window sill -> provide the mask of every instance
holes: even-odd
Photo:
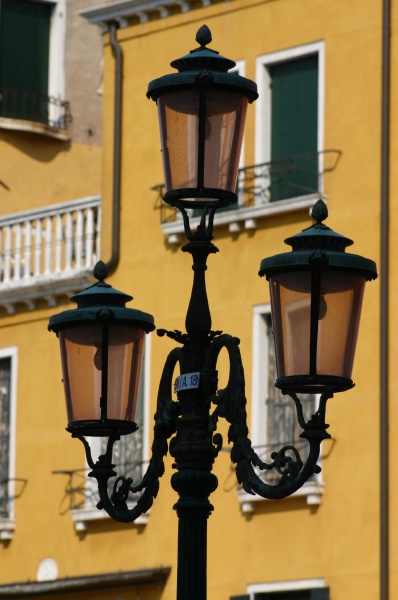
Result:
[[[4,129],[34,133],[63,141],[69,141],[71,138],[70,131],[63,128],[58,128],[45,123],[5,117],[0,117],[0,129]]]
[[[0,540],[11,540],[13,537],[16,525],[16,523],[14,519],[6,518],[0,518]]]
[[[324,491],[324,482],[313,480],[304,484],[304,486],[290,496],[284,499],[288,501],[295,498],[302,497],[306,497],[307,506],[316,506],[321,504]],[[255,507],[258,502],[271,502],[269,500],[257,495],[252,495],[247,493],[241,488],[238,492],[238,497],[241,507],[241,511],[245,514],[250,514],[255,512]]]
[[[248,207],[241,207],[215,214],[214,227],[228,226],[230,233],[238,233],[246,230],[255,230],[258,226],[258,221],[262,219],[276,215],[294,211],[312,208],[315,202],[321,195],[317,193],[313,193],[308,195],[256,205]],[[168,237],[169,244],[178,244],[184,231],[182,218],[178,216],[175,221],[163,223],[162,228],[163,234]],[[200,217],[195,217],[190,219],[190,224],[192,229],[198,226],[200,221]]]
[[[72,519],[74,523],[75,531],[80,533],[85,532],[89,530],[90,523],[98,522],[110,519],[109,515],[105,511],[101,511],[96,508],[84,508],[80,509],[71,509]],[[136,525],[143,526],[147,524],[149,517],[149,513],[146,513],[137,518],[134,522]]]

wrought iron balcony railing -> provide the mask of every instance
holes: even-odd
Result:
[[[62,139],[69,139],[71,134],[72,117],[69,102],[50,96],[26,90],[17,90],[4,88],[0,88],[0,126],[4,128],[28,130]]]
[[[239,169],[236,192],[238,197],[238,203],[216,213],[218,218],[222,215],[221,221],[229,222],[225,218],[228,212],[241,213],[242,219],[246,218],[245,213],[252,218],[263,216],[262,211],[264,207],[274,209],[293,200],[311,198],[315,195],[322,195],[322,179],[324,174],[335,169],[342,153],[340,150],[326,150],[319,152],[314,152],[253,165]],[[163,183],[152,187],[158,194],[155,207],[160,210],[160,220],[165,232],[169,232],[167,225],[179,222],[179,216],[174,208],[167,205],[161,200],[165,190]],[[174,231],[171,226],[170,231]]]
[[[92,196],[86,198],[0,217],[0,306],[5,307],[8,313],[13,313],[17,303],[23,303],[32,309],[38,299],[45,299],[51,306],[54,302],[54,297],[78,290],[89,282],[93,266],[100,257],[101,200],[99,196]]]
[[[100,500],[96,483],[93,479],[88,477],[88,475],[91,469],[62,470],[57,470],[52,473],[56,475],[64,475],[67,477],[64,496],[61,502],[61,506],[60,513],[64,514],[70,511],[74,522],[76,531],[83,532],[87,530],[90,522],[98,521],[109,516],[103,511],[98,511],[97,505]],[[142,479],[143,475],[147,469],[148,463],[143,461],[137,461],[133,462],[121,462],[115,465],[117,471],[125,473],[127,477],[131,477],[135,483],[139,483]],[[142,492],[135,494],[131,494],[129,498],[129,506],[133,507]],[[136,522],[137,525],[143,525],[147,523],[147,515],[142,515]],[[111,478],[108,484],[110,496],[112,494],[115,478]]]
[[[254,450],[262,461],[269,463],[273,463],[272,454],[279,451],[282,447],[291,446],[295,447],[303,461],[307,459],[309,448],[308,442],[303,439],[299,438],[291,441],[287,441],[259,446],[254,446]],[[320,505],[324,488],[324,484],[322,480],[322,474],[317,475],[313,474],[308,480],[303,487],[289,498],[299,497],[305,497],[308,505]],[[264,501],[263,497],[247,494],[243,489],[239,489],[238,494],[241,505],[242,512],[247,513],[252,513],[255,509],[255,503]],[[257,474],[262,478],[264,482],[270,485],[276,485],[281,475],[275,470],[266,471],[257,469]],[[285,455],[289,457],[290,453],[288,450]],[[290,455],[294,458],[293,451]]]
[[[94,481],[87,476],[91,469],[76,469],[74,470],[58,470],[53,472],[54,475],[67,475],[67,482],[65,488],[65,494],[62,503],[63,508],[62,512],[78,510],[84,509],[88,510],[95,509],[99,501],[99,496],[97,487]],[[131,477],[133,481],[138,483],[141,481],[146,465],[143,461],[116,464],[117,469],[126,474],[126,477]],[[140,492],[131,497],[133,502],[140,496]],[[110,479],[109,484],[110,491],[113,486],[114,479]]]
[[[298,438],[299,439],[260,446],[256,446],[255,450],[261,460],[268,463],[273,463],[272,455],[274,452],[278,452],[282,447],[291,446],[295,447],[299,453],[302,461],[305,463],[308,457],[309,449],[309,445],[307,440]],[[269,471],[265,470],[257,472],[260,476],[267,484],[276,485],[280,478],[280,474],[274,469]],[[312,475],[309,480],[310,481],[315,479],[317,475]],[[289,450],[286,455],[289,456]],[[294,458],[293,453],[291,458]]]

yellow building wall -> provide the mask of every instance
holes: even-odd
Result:
[[[325,45],[325,70],[324,147],[343,151],[336,171],[325,175],[324,183],[330,214],[327,225],[355,240],[354,252],[379,261],[381,3],[368,0],[279,0],[275,1],[233,0],[121,29],[117,32],[124,56],[120,266],[110,278],[111,285],[135,296],[131,306],[153,314],[158,328],[183,330],[192,281],[190,257],[169,244],[161,232],[159,210],[155,208],[156,194],[151,187],[163,181],[156,106],[145,98],[148,81],[172,71],[169,62],[195,48],[195,32],[204,22],[211,28],[214,42],[210,46],[229,58],[245,61],[246,76],[255,80],[257,56],[322,40]],[[211,498],[215,510],[209,521],[208,600],[219,600],[245,593],[247,584],[323,577],[331,590],[331,600],[376,600],[379,596],[378,404],[379,400],[379,282],[367,286],[353,378],[357,387],[329,401],[328,416],[332,440],[325,443],[322,465],[325,489],[320,506],[308,506],[304,497],[258,503],[252,516],[242,514],[228,452],[221,452],[214,467],[220,485]],[[146,526],[116,524],[108,520],[91,524],[87,533],[76,534],[67,505],[66,477],[52,475],[55,470],[84,467],[83,447],[64,431],[66,424],[57,340],[45,330],[49,316],[68,305],[53,308],[41,307],[33,313],[20,311],[16,316],[3,316],[0,323],[1,347],[18,346],[17,476],[29,479],[25,490],[15,503],[17,527],[13,541],[0,544],[0,584],[36,578],[37,565],[48,555],[57,560],[60,578],[161,566],[173,567],[163,592],[144,593],[143,598],[174,600],[176,584],[177,519],[172,508],[177,498],[170,485],[172,459],[166,460],[166,472]],[[221,252],[208,258],[207,282],[214,328],[240,337],[246,376],[249,422],[251,417],[252,336],[252,307],[269,301],[267,283],[257,275],[260,259],[286,250],[282,240],[311,224],[307,210],[262,219],[255,231],[231,235],[226,227],[215,227],[215,243]],[[51,144],[31,157],[29,136],[21,135],[20,143],[0,141],[3,168],[0,177],[15,193],[15,207],[1,204],[6,213],[92,194],[98,174],[94,147],[76,146],[70,154]],[[114,58],[105,43],[102,172],[103,212],[103,260],[109,260],[111,229]],[[157,387],[164,361],[174,344],[153,334],[151,364],[151,415],[155,410]],[[245,165],[253,164],[256,127],[254,104],[249,108],[245,138]],[[24,156],[28,177],[24,178],[14,164]],[[396,535],[391,547],[393,557],[397,557]],[[32,191],[28,206],[25,201],[27,186]],[[7,203],[7,191],[0,188],[0,197]],[[395,510],[392,534],[398,526]],[[398,586],[394,570],[393,591]],[[226,445],[226,427],[221,427]]]
[[[121,265],[112,280],[118,288],[130,280],[136,306],[155,314],[158,327],[173,329],[182,328],[190,291],[189,257],[170,248],[161,235],[150,187],[163,180],[160,160],[156,108],[144,99],[148,81],[170,71],[169,62],[195,46],[193,39],[198,27],[205,21],[214,35],[211,47],[236,60],[245,60],[246,77],[255,79],[256,58],[262,54],[322,40],[325,44],[325,148],[341,148],[343,155],[337,169],[324,177],[330,213],[329,226],[355,239],[354,252],[378,259],[380,110],[381,14],[379,3],[313,2],[243,2],[235,1],[121,30],[117,33],[125,54],[125,76],[123,125],[123,219]],[[247,583],[324,576],[335,598],[376,598],[378,594],[378,489],[375,481],[378,471],[378,283],[368,286],[353,377],[357,388],[330,401],[328,416],[334,441],[326,445],[323,467],[326,490],[319,508],[308,507],[303,499],[291,499],[278,503],[264,503],[249,520],[240,511],[227,454],[219,457],[215,470],[221,484],[212,499],[216,509],[209,522],[209,599],[245,592]],[[255,232],[232,236],[225,228],[215,228],[215,242],[221,253],[209,258],[208,291],[214,328],[239,336],[246,370],[250,411],[252,306],[269,301],[266,283],[256,276],[261,258],[284,250],[283,240],[311,223],[306,211],[265,219]],[[245,165],[254,163],[255,109],[250,106],[245,135]],[[169,341],[153,340],[153,387],[157,382]],[[109,161],[104,150],[105,179],[110,180]],[[173,597],[172,579],[164,598]],[[152,511],[164,510],[160,498]],[[160,494],[169,494],[165,480]]]
[[[101,148],[97,146],[52,140],[43,136],[22,132],[1,130],[0,142],[1,179],[0,192],[0,214],[4,216],[15,212],[33,209],[64,202],[101,193]]]

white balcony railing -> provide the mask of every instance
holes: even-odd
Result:
[[[23,303],[31,309],[35,307],[38,300],[43,299],[50,305],[54,305],[56,296],[72,293],[79,290],[89,282],[93,266],[100,256],[101,200],[99,196],[91,196],[86,198],[0,217],[0,306],[5,307],[8,313],[15,313],[17,303]]]

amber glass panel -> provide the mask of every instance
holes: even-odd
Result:
[[[362,304],[365,281],[363,277],[350,272],[332,271],[324,270],[321,276],[320,301],[318,319],[316,324],[318,331],[316,341],[316,375],[331,375],[351,378]],[[270,278],[271,299],[278,378],[296,375],[315,375],[310,373],[311,329],[311,271],[278,274]]]
[[[101,416],[100,398],[101,400],[102,356],[102,326],[94,324],[65,329],[60,331],[59,335],[61,350],[64,385],[67,409],[68,422],[87,420],[99,420]],[[124,325],[116,324],[109,326],[107,406],[107,419],[134,421],[136,407],[144,338],[145,333],[142,329]]]
[[[164,94],[157,101],[159,116],[163,162],[166,191],[198,187],[199,110],[199,89],[181,90]],[[206,108],[204,172],[204,187],[215,188],[235,192],[236,182],[248,100],[245,96],[235,92],[217,91],[209,91],[207,95]],[[195,203],[195,198],[189,200]]]
[[[162,155],[166,189],[167,192],[174,189],[193,188],[197,186],[199,113],[199,90],[183,90],[164,94],[157,100],[160,128]]]
[[[272,318],[274,334],[276,366],[278,378],[294,375],[309,374],[310,364],[310,321],[311,307],[310,300],[311,278],[310,272],[294,272],[280,274],[270,278],[270,283]]]
[[[205,131],[205,156],[204,183],[205,187],[235,191],[247,108],[248,100],[246,96],[235,92],[215,91],[209,91],[207,98],[207,115]]]

